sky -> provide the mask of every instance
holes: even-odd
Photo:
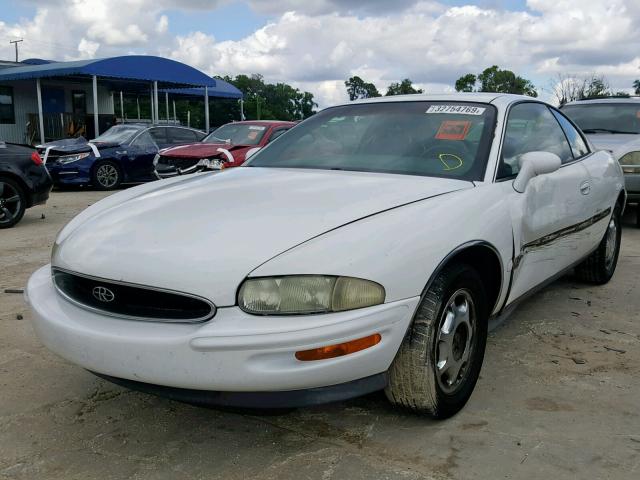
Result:
[[[0,0],[0,59],[14,60],[14,47],[8,41],[21,37],[19,57],[69,60],[129,54],[154,54],[179,60],[212,75],[262,74],[267,82],[285,82],[313,93],[322,108],[346,100],[345,79],[357,74],[383,92],[389,84],[407,78],[430,93],[451,92],[456,79],[466,73],[477,73],[494,64],[532,80],[542,99],[552,100],[552,89],[558,76],[604,75],[615,90],[631,91],[633,80],[640,78],[640,0],[240,0]]]

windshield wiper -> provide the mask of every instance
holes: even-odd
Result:
[[[585,133],[602,133],[621,134],[638,134],[638,132],[623,131],[619,130],[600,128],[592,128],[590,129],[583,129],[582,131]]]

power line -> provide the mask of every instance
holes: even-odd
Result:
[[[18,43],[23,42],[23,41],[22,37],[21,39],[8,41],[10,44],[14,44],[15,46],[15,62],[18,63]]]

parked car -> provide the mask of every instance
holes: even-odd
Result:
[[[21,220],[27,208],[46,203],[52,186],[52,181],[38,153],[33,148],[23,145],[0,142],[0,229],[12,227]]]
[[[637,224],[640,228],[640,98],[632,97],[628,98],[616,97],[571,102],[562,107],[562,111],[578,125],[596,148],[609,151],[621,165],[625,176],[626,188],[629,202],[638,204]]]
[[[116,189],[121,183],[139,183],[157,179],[154,170],[153,160],[159,149],[201,140],[205,135],[201,131],[184,127],[138,124],[120,124],[112,127],[96,138],[88,142],[83,139],[64,140],[40,145],[39,150],[54,181],[57,186],[91,185],[100,190]]]
[[[247,157],[274,140],[295,125],[295,122],[273,121],[245,121],[230,123],[222,126],[215,130],[199,143],[170,148],[161,151],[154,161],[158,177],[165,178],[206,170],[216,170],[238,166],[245,162]]]
[[[457,413],[471,395],[482,365],[489,323],[503,318],[526,296],[576,266],[577,278],[602,285],[614,275],[620,246],[620,217],[626,201],[621,167],[607,151],[592,152],[581,132],[557,109],[525,96],[476,93],[449,95],[413,95],[354,102],[321,111],[257,153],[244,166],[209,175],[178,177],[120,192],[90,206],[58,233],[50,264],[34,272],[26,287],[36,332],[46,346],[68,360],[117,383],[193,402],[263,408],[307,405],[340,400],[384,388],[391,403],[440,418]]]

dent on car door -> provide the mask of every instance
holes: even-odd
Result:
[[[559,156],[563,166],[555,172],[534,177],[528,183],[524,193],[510,192],[514,235],[514,254],[513,277],[509,300],[514,300],[581,259],[590,251],[592,242],[589,226],[594,213],[590,203],[585,199],[590,193],[588,189],[590,175],[580,159],[581,154],[577,147],[569,144],[567,137],[551,110],[543,104],[528,102],[515,105],[509,112],[498,173],[499,178],[513,178],[518,174],[520,157],[526,153],[536,151],[550,152]]]

